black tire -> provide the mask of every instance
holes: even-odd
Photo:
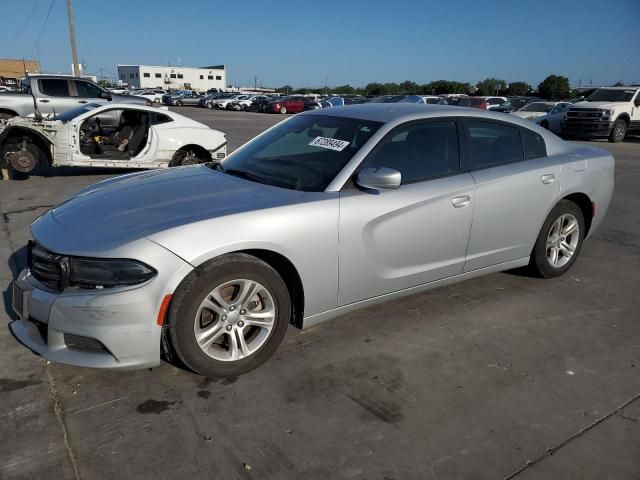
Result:
[[[583,212],[577,204],[568,200],[561,200],[552,210],[545,221],[539,234],[533,249],[530,260],[529,267],[530,272],[536,276],[547,278],[551,278],[560,276],[567,272],[575,262],[580,253],[586,230]],[[578,226],[578,238],[573,254],[567,263],[562,266],[558,267],[553,266],[548,259],[547,240],[551,232],[553,224],[562,216],[570,213],[577,220]]]
[[[186,367],[199,374],[214,378],[224,378],[235,377],[253,370],[268,360],[276,350],[284,338],[291,316],[291,304],[288,290],[280,275],[268,264],[248,254],[237,253],[227,255],[214,259],[199,267],[184,280],[174,294],[169,311],[164,332],[173,351]],[[256,281],[267,288],[275,303],[276,313],[274,325],[265,341],[257,350],[246,357],[235,361],[226,361],[214,359],[205,353],[197,343],[194,331],[194,324],[200,303],[214,289],[218,286],[238,278]]]
[[[214,108],[213,103],[209,102],[208,103],[207,101],[206,106],[208,109],[212,109]]]
[[[617,143],[621,142],[625,139],[627,132],[628,127],[627,122],[623,119],[618,118],[614,123],[614,125],[608,137],[608,141],[612,143]]]
[[[182,101],[177,100],[179,101],[176,102],[176,106],[183,106],[183,105]]]

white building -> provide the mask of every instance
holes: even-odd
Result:
[[[213,88],[223,90],[226,86],[226,71],[224,65],[219,65],[195,68],[191,67],[157,66],[137,65],[117,65],[119,80],[126,83],[135,88],[190,89],[198,91],[205,91]]]

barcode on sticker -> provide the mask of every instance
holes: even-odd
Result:
[[[342,151],[348,146],[350,142],[331,138],[323,137],[318,136],[307,145],[314,146],[329,149],[337,151]]]

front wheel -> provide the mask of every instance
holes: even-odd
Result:
[[[533,273],[544,278],[550,278],[562,275],[568,271],[576,260],[580,252],[585,232],[584,216],[581,209],[574,202],[567,200],[561,200],[551,211],[542,228],[533,249],[529,266]]]
[[[286,114],[287,112],[287,108],[285,106],[281,106],[279,111],[280,111],[281,114]]]
[[[627,124],[625,120],[621,119],[617,119],[615,122],[612,130],[608,137],[609,142],[613,143],[617,143],[621,142],[625,139],[627,131]]]
[[[198,268],[181,284],[172,300],[165,332],[175,353],[188,368],[203,375],[216,378],[233,377],[251,371],[265,362],[275,351],[283,339],[291,317],[291,305],[288,290],[280,275],[268,264],[248,254],[230,254],[213,260]]]
[[[160,103],[160,98],[155,98],[153,101],[153,103],[158,104]]]
[[[183,105],[182,101],[177,101],[176,104],[176,106],[183,106]]]

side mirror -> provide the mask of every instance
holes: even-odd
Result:
[[[360,187],[377,190],[396,189],[401,185],[401,173],[397,170],[385,167],[378,168],[367,168],[363,170],[357,175],[356,182]]]
[[[101,94],[101,98],[106,99],[106,100],[111,101],[112,99],[112,94],[106,91],[102,91]]]

